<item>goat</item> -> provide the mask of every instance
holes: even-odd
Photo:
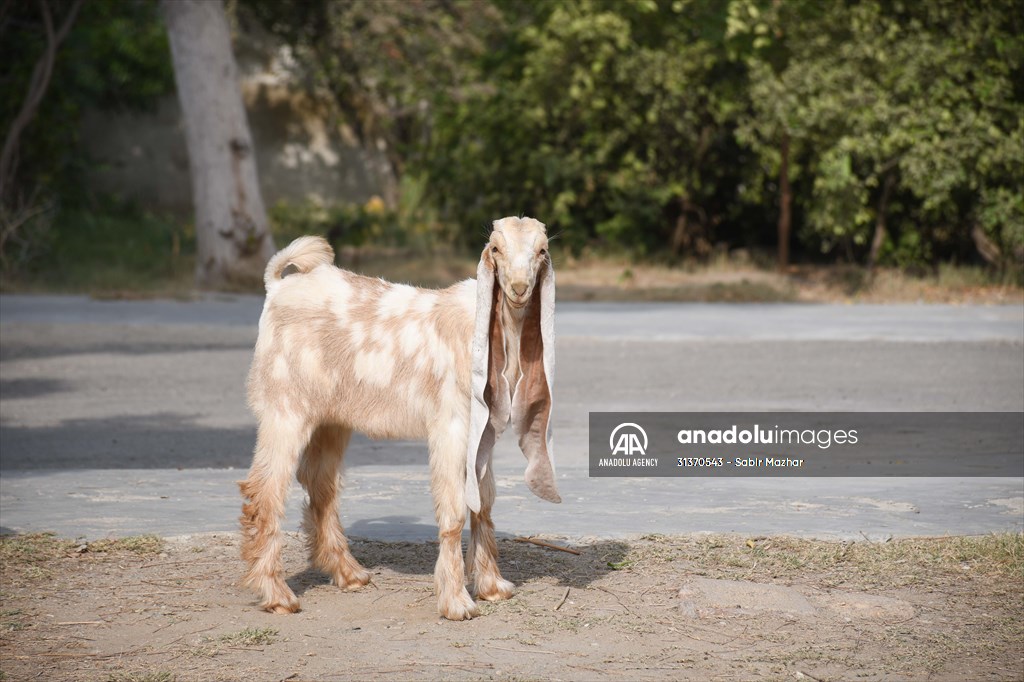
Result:
[[[510,217],[497,220],[478,264],[477,277],[440,290],[428,290],[361,276],[334,267],[332,247],[320,237],[301,237],[270,259],[264,276],[267,292],[248,381],[249,404],[259,423],[253,463],[246,479],[239,484],[244,498],[242,556],[249,566],[243,582],[261,594],[261,608],[274,613],[297,612],[300,603],[283,578],[280,522],[293,473],[308,494],[303,521],[311,563],[328,574],[341,589],[365,587],[371,576],[352,555],[338,515],[339,472],[351,433],[357,430],[372,438],[427,439],[432,492],[440,544],[434,575],[439,614],[454,621],[472,618],[480,612],[465,586],[464,574],[472,578],[477,598],[494,601],[512,597],[514,585],[500,576],[491,510],[496,495],[491,460],[493,445],[511,421],[527,461],[525,479],[530,490],[543,499],[558,503],[552,448],[551,417],[554,362],[554,277],[544,225],[535,219]],[[461,539],[468,506],[471,513],[471,538],[464,564]],[[283,277],[288,265],[298,272]]]

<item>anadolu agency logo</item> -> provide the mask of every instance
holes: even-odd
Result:
[[[619,424],[611,432],[609,439],[609,448],[611,456],[599,458],[596,463],[597,468],[615,468],[629,470],[637,468],[658,468],[658,457],[646,457],[649,444],[647,432],[639,424],[628,422]]]
[[[648,437],[644,429],[636,423],[621,423],[611,433],[609,440],[609,446],[612,455],[639,456],[645,455],[648,444]]]

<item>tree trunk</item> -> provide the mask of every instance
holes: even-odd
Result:
[[[258,182],[254,152],[231,45],[228,25],[222,0],[163,0],[162,6],[167,24],[179,100],[183,111],[195,213],[197,244],[197,284],[204,289],[243,285],[261,278],[263,268],[275,250]]]
[[[789,247],[791,228],[791,213],[792,193],[789,174],[790,140],[788,133],[784,132],[780,144],[779,198],[780,210],[777,227],[778,239],[778,265],[780,269],[787,267],[789,263]]]
[[[999,246],[986,235],[983,229],[979,224],[975,223],[971,231],[971,236],[977,250],[984,260],[991,265],[997,267],[1003,266],[1003,257]]]
[[[677,219],[670,243],[670,248],[673,255],[677,257],[687,251],[692,255],[699,257],[707,256],[713,250],[709,239],[708,230],[709,223],[707,214],[701,206],[692,202],[684,197],[679,198],[680,214]],[[696,217],[695,221],[690,220],[690,214]]]
[[[877,209],[876,224],[868,258],[867,268],[869,272],[873,271],[877,262],[878,256],[885,239],[887,231],[887,205],[896,179],[894,172],[889,172],[886,176]]]

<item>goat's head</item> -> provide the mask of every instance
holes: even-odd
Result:
[[[548,242],[544,224],[531,218],[508,217],[494,222],[494,229],[478,264],[476,316],[473,345],[472,391],[467,462],[466,503],[474,512],[480,509],[479,482],[487,471],[494,444],[510,420],[519,437],[519,445],[527,459],[526,481],[531,491],[543,499],[553,502],[561,502],[556,488],[551,437],[552,388],[554,372],[554,337],[553,324],[555,289],[553,268],[547,252]],[[519,354],[514,386],[510,386],[505,374],[506,367],[517,359],[507,357],[507,351],[517,347]],[[510,342],[509,335],[518,335],[518,344]]]
[[[544,224],[534,219],[509,217],[494,222],[493,229],[488,243],[481,257],[496,274],[499,287],[511,307],[518,309],[525,308],[537,283],[537,276],[543,267],[550,265],[547,249],[548,241]]]

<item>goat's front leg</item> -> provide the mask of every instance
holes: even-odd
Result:
[[[283,543],[280,522],[284,512],[286,498],[299,456],[309,440],[309,429],[293,417],[282,415],[265,415],[260,422],[254,460],[247,478],[238,485],[245,500],[240,521],[242,525],[242,556],[249,566],[242,583],[258,591],[262,597],[261,608],[274,613],[291,613],[299,611],[300,605],[294,593],[284,581],[281,557]]]
[[[464,493],[465,477],[465,434],[458,431],[455,427],[446,425],[429,437],[431,483],[435,512],[439,534],[439,554],[434,573],[435,589],[438,599],[438,611],[444,617],[451,620],[462,620],[469,619],[479,614],[478,608],[466,589],[464,578],[465,566],[462,553],[462,532],[465,524],[466,510]]]
[[[476,597],[489,601],[497,601],[510,598],[514,592],[514,584],[502,578],[497,565],[497,549],[491,512],[495,497],[495,484],[492,466],[488,465],[486,473],[479,484],[481,507],[479,513],[471,513],[471,523],[472,535],[467,554],[467,564],[471,571]]]

